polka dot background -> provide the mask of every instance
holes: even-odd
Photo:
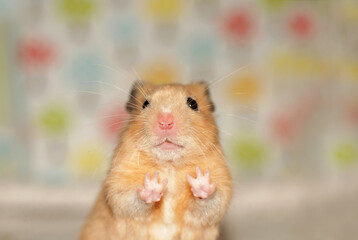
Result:
[[[237,0],[196,0],[176,1],[151,0],[145,1],[113,0],[109,1],[93,0],[32,0],[22,1],[0,0],[0,172],[5,178],[26,179],[53,184],[97,180],[103,178],[122,125],[128,116],[124,108],[133,80],[143,79],[153,83],[185,83],[204,80],[209,83],[216,108],[216,115],[223,146],[233,175],[241,180],[319,177],[344,174],[358,169],[358,127],[357,120],[358,98],[358,69],[357,48],[358,2],[352,1]]]

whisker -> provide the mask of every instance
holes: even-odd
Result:
[[[144,120],[144,116],[142,116],[138,114],[121,113],[120,113],[117,114],[109,115],[102,116],[101,118],[113,117],[118,116],[129,116],[127,117],[133,119],[136,118],[143,118]]]
[[[208,125],[213,127],[217,129],[219,130],[217,131],[219,131],[226,134],[230,136],[234,136],[233,135],[227,132],[226,132],[216,125],[209,123],[207,123]],[[199,127],[205,131],[209,132],[215,135],[216,135],[216,132],[215,132],[211,130],[209,130],[205,128]]]
[[[254,111],[258,112],[258,109],[250,106],[240,104],[236,107],[248,109]],[[229,110],[233,107],[223,107]]]
[[[248,121],[256,124],[258,122],[251,119],[241,116],[232,114],[226,114],[224,115],[228,116],[240,119],[247,120]]]
[[[222,155],[220,156],[224,159],[226,159],[222,151],[218,149],[216,145],[210,142],[208,143],[213,146],[215,151],[220,155]]]
[[[92,91],[73,90],[74,93],[86,93],[98,95],[102,96],[106,96],[104,94]]]
[[[112,118],[117,117],[128,116],[128,114],[117,114],[113,115],[108,115],[100,117],[100,119]]]
[[[135,76],[140,80],[142,80],[142,78],[133,66],[131,69],[133,71]]]
[[[137,88],[144,98],[146,98],[146,94],[147,95],[144,88],[143,87],[142,83],[144,82],[139,78],[139,85],[138,83]]]
[[[122,124],[124,123],[122,122],[116,122],[109,125],[105,125],[108,127],[117,126],[115,125]],[[123,125],[120,126],[122,127]]]
[[[128,102],[125,104],[131,106],[135,108],[139,106],[138,105],[134,103]]]
[[[199,148],[199,149],[202,153],[202,154],[206,160],[207,161],[208,161],[206,156],[204,152],[201,147],[201,146],[205,147],[205,146],[204,144],[196,134],[196,131],[192,128],[190,129],[195,131],[192,132],[194,133],[192,137],[193,138],[200,142],[200,144],[196,146],[200,147]]]
[[[238,139],[232,134],[223,130],[223,129],[213,124],[208,123],[209,125],[214,127],[218,129],[219,132],[224,134],[235,139],[236,140]],[[205,128],[200,127],[200,129],[202,129],[204,131],[209,132],[215,135],[217,133],[213,132],[215,131],[209,130]],[[198,133],[202,134],[204,133],[200,132]]]
[[[139,168],[140,164],[139,151],[135,152],[137,153],[137,165]]]
[[[215,85],[225,79],[231,76],[237,72],[238,72],[248,67],[250,65],[248,64],[240,67],[239,67],[233,71],[223,77],[216,80],[215,80],[209,84],[208,84],[207,88],[211,87]]]
[[[124,93],[128,94],[128,95],[133,97],[138,103],[140,103],[139,99],[138,99],[134,96],[128,92],[115,85],[100,81],[95,81],[93,82],[99,83],[112,87],[117,88],[115,89],[119,90]]]
[[[222,158],[225,159],[225,157],[222,152],[222,151],[217,148],[217,146],[209,141],[206,142],[208,143],[215,148],[212,150],[216,151],[219,155],[221,155]],[[193,131],[199,134],[202,134],[203,136],[203,133],[197,130],[192,128],[192,130],[195,130]]]
[[[139,75],[135,70],[134,67],[132,69],[137,77],[138,78],[137,81],[139,84],[136,85],[137,88],[142,95],[146,100],[147,97],[147,93],[143,86],[144,86],[143,83],[143,81]]]
[[[134,76],[132,76],[127,72],[121,69],[116,69],[106,65],[100,64],[94,64],[94,65],[103,67],[113,71],[117,73],[123,74],[130,79],[133,77]]]

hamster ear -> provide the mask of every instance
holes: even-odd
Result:
[[[209,88],[209,84],[205,81],[201,80],[203,81],[196,82],[192,84],[193,87],[199,89],[207,99],[208,101],[209,106],[209,110],[213,112],[215,111],[215,106],[212,101],[210,92]]]
[[[138,106],[143,103],[138,102],[143,99],[143,102],[145,101],[145,97],[146,96],[142,95],[148,92],[151,85],[150,83],[139,80],[132,85],[132,89],[131,89],[129,98],[127,103],[126,104],[126,110],[130,113],[132,113],[136,108],[136,106]]]

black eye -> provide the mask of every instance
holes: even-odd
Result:
[[[198,111],[198,106],[196,101],[190,97],[188,97],[187,102],[188,106],[192,109],[196,111]]]
[[[142,108],[144,109],[149,105],[149,101],[147,99],[143,104]]]

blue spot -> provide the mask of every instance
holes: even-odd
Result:
[[[102,66],[102,62],[100,58],[96,55],[92,54],[84,54],[74,59],[71,63],[69,68],[69,72],[70,78],[76,86],[78,88],[82,90],[94,90],[98,89],[100,85],[99,81],[103,81],[104,72],[104,67]]]
[[[212,61],[215,57],[217,49],[216,48],[217,42],[216,44],[215,38],[209,35],[197,35],[199,36],[194,36],[189,42],[186,53],[187,55],[188,60],[192,63],[204,63]]]
[[[130,17],[126,16],[127,17],[119,17],[113,20],[113,21],[110,25],[110,35],[114,42],[117,42],[121,44],[130,44],[137,43],[139,38],[139,23]]]
[[[13,12],[14,6],[14,2],[16,1],[12,0],[0,0],[0,16],[8,16],[12,14]]]

